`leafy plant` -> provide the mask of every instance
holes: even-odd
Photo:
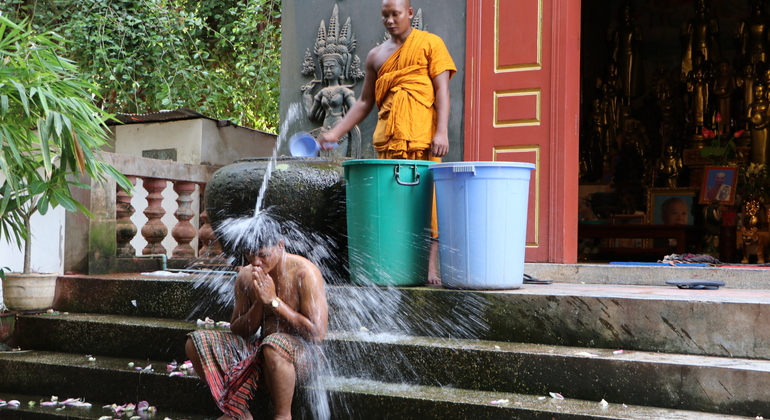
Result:
[[[104,122],[106,118],[94,104],[95,87],[79,78],[75,64],[62,56],[64,40],[56,34],[37,32],[28,21],[17,24],[0,15],[0,171],[5,178],[0,186],[0,236],[24,249],[24,273],[29,273],[31,249],[30,218],[36,213],[46,214],[48,210],[60,205],[69,211],[81,211],[90,216],[89,211],[73,198],[72,188],[90,188],[78,181],[85,175],[98,179],[108,174],[114,177],[123,188],[132,189],[131,184],[124,176],[98,158],[98,150],[107,143]]]
[[[735,149],[736,145],[735,140],[743,134],[746,130],[740,130],[734,133],[732,138],[724,145],[722,144],[721,131],[721,114],[717,112],[716,117],[717,127],[715,132],[705,127],[702,127],[701,134],[705,140],[710,140],[709,146],[701,148],[700,153],[702,157],[710,157],[713,164],[723,166],[727,164],[728,159],[735,156]]]
[[[0,9],[11,15],[28,17],[35,27],[56,31],[73,41],[69,57],[77,61],[81,72],[98,87],[102,98],[98,105],[107,112],[142,113],[181,107],[190,108],[216,118],[267,131],[274,131],[278,128],[280,86],[281,0],[121,0],[97,1],[61,0],[6,0]]]

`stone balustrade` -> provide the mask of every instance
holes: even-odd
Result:
[[[187,260],[199,258],[214,258],[222,253],[202,205],[193,207],[194,198],[200,197],[202,203],[206,185],[218,167],[174,162],[110,153],[102,153],[103,160],[125,175],[137,189],[141,188],[147,191],[146,205],[142,213],[148,218],[144,226],[137,227],[131,219],[137,210],[132,206],[130,193],[125,191],[110,178],[92,182],[90,197],[90,209],[94,217],[89,220],[88,241],[88,273],[110,272],[115,266],[115,261],[120,258],[135,258],[138,252],[130,243],[139,232],[148,243],[141,251],[142,255],[166,255],[170,259]],[[161,244],[170,232],[177,245],[170,252]],[[176,203],[163,197],[169,182],[173,185],[173,191],[177,194]],[[162,218],[169,211],[176,217],[176,225],[166,226]],[[197,215],[201,227],[194,226],[191,222]],[[191,244],[197,235],[198,242],[197,250]]]

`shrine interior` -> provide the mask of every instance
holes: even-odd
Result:
[[[767,166],[770,155],[770,102],[767,95],[770,84],[770,18],[766,0],[697,0],[691,1],[639,0],[633,1],[583,0],[581,38],[581,109],[579,219],[579,260],[657,261],[691,253],[729,263],[764,263],[764,245],[768,240],[768,213],[770,209]]]

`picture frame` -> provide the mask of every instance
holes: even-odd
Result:
[[[699,204],[710,204],[712,200],[716,199],[721,204],[730,205],[734,204],[738,177],[738,168],[735,166],[705,166],[699,198]]]
[[[647,196],[647,223],[660,225],[663,224],[683,224],[692,225],[694,222],[693,207],[696,203],[696,189],[692,188],[649,188]],[[682,219],[683,214],[686,210],[686,219]],[[662,214],[667,210],[666,215]],[[667,208],[663,208],[664,203]]]

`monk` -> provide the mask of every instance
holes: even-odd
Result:
[[[382,21],[391,38],[369,51],[366,59],[364,84],[361,95],[340,122],[319,137],[320,146],[326,150],[368,115],[376,103],[379,110],[377,124],[373,136],[373,143],[379,159],[404,159],[440,161],[449,151],[448,124],[450,106],[449,81],[456,71],[456,67],[443,41],[438,36],[413,28],[410,23],[414,13],[409,0],[382,0]],[[436,214],[434,200],[432,224],[433,235],[430,252],[428,284],[440,284],[436,264],[438,251]]]
[[[318,359],[314,357],[315,345],[322,341],[327,330],[328,311],[323,278],[318,268],[310,260],[286,252],[277,222],[271,219],[265,222],[253,249],[244,248],[244,257],[250,264],[240,270],[234,284],[235,302],[230,331],[198,330],[189,334],[186,345],[186,352],[196,371],[207,383],[218,406],[224,414],[220,419],[252,420],[248,402],[259,385],[266,385],[271,395],[275,410],[273,419],[291,419],[291,406],[296,385],[308,379],[312,365]]]

